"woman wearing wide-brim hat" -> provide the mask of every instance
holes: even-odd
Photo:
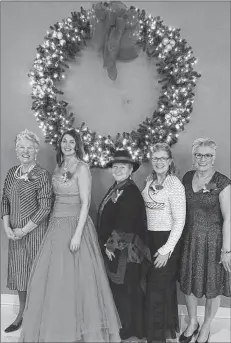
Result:
[[[117,150],[112,159],[106,166],[111,169],[112,175],[115,181],[106,194],[101,203],[99,209],[97,226],[99,239],[105,259],[106,268],[115,302],[121,319],[122,327],[120,335],[123,340],[135,336],[142,339],[144,335],[143,326],[144,291],[142,286],[143,276],[143,266],[145,262],[150,261],[150,253],[145,244],[147,230],[145,205],[141,194],[138,188],[132,179],[131,174],[138,170],[140,163],[133,160],[128,151],[124,150]]]

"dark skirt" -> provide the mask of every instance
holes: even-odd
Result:
[[[116,284],[110,281],[111,288],[115,302],[120,318],[122,326],[120,333],[120,337],[124,340],[134,336],[140,339],[144,337],[144,292],[141,286],[141,282],[142,274],[141,265],[134,263],[128,263],[124,283],[122,284]]]
[[[148,342],[155,341],[166,342],[166,338],[176,338],[176,332],[179,332],[178,308],[176,282],[178,273],[179,259],[179,242],[175,248],[165,267],[159,268],[155,268],[153,263],[149,269],[147,275],[147,286],[145,306],[145,331]],[[158,249],[166,243],[170,233],[169,231],[158,231],[154,232],[148,231],[148,237],[149,245],[152,257],[156,253]]]
[[[207,299],[214,298],[220,295],[231,297],[230,276],[229,272],[226,272],[223,266],[220,262],[220,258],[222,245],[222,227],[218,225],[214,225],[209,227],[205,227],[202,225],[198,225],[190,227],[186,226],[182,238],[182,248],[181,259],[180,276],[179,280],[180,284],[180,288],[183,293],[187,295],[193,294],[198,298],[205,296]]]

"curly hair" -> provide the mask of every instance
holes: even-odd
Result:
[[[192,154],[194,155],[197,148],[203,146],[207,146],[214,150],[214,152],[216,152],[217,146],[216,142],[215,141],[210,139],[211,138],[198,138],[195,140],[194,141],[192,145]]]
[[[33,142],[34,145],[36,150],[39,150],[40,145],[40,141],[37,135],[33,132],[26,129],[20,132],[20,133],[16,135],[15,142],[15,144],[16,148],[20,140],[25,139],[25,138]]]

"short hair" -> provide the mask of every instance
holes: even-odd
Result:
[[[76,157],[83,161],[85,152],[84,151],[84,147],[80,133],[75,130],[76,129],[71,129],[66,131],[62,134],[58,143],[57,149],[56,160],[59,167],[61,167],[63,163],[64,159],[63,160],[64,155],[61,148],[61,143],[64,136],[68,134],[68,135],[72,136],[75,141],[75,151]]]
[[[161,151],[165,151],[168,155],[169,158],[173,160],[172,161],[169,167],[168,174],[171,175],[175,175],[177,171],[177,169],[174,162],[173,157],[173,155],[170,146],[166,143],[157,143],[150,147],[150,158],[154,152]],[[152,173],[155,174],[155,172]]]
[[[199,138],[195,140],[194,141],[192,145],[192,154],[194,155],[197,148],[203,146],[207,146],[214,150],[214,152],[216,152],[217,146],[216,142],[215,141],[210,139],[211,138]]]
[[[17,146],[19,141],[26,138],[27,139],[33,142],[34,145],[36,145],[36,150],[38,150],[40,146],[40,141],[37,135],[33,132],[26,129],[20,132],[20,133],[16,135],[15,142],[16,148]]]

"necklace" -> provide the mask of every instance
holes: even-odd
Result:
[[[64,173],[62,173],[62,179],[64,183],[65,183],[72,178],[73,175],[74,174],[67,170],[70,168],[70,167],[78,161],[79,160],[75,158],[73,161],[66,166],[63,166]]]
[[[75,157],[75,159],[73,161],[65,166],[63,164],[63,170],[66,172],[74,163],[78,161]]]
[[[164,182],[167,176],[167,175],[161,180],[162,181],[158,183],[158,182],[156,183],[154,182],[158,180],[155,180],[153,181],[150,186],[152,190],[156,193],[158,192],[156,191],[162,190],[164,188],[163,185]]]
[[[29,174],[35,166],[37,164],[32,164],[34,165],[31,165],[26,173],[23,173],[22,170],[22,165],[21,165],[15,170],[14,177],[17,179],[24,179],[25,181],[29,181],[28,174],[29,176]]]
[[[213,172],[207,175],[203,176],[198,176],[197,172],[196,174],[195,172],[195,176],[192,181],[193,186],[195,189],[197,191],[205,187],[206,184],[210,183],[211,179],[212,180],[214,174],[214,170]]]

